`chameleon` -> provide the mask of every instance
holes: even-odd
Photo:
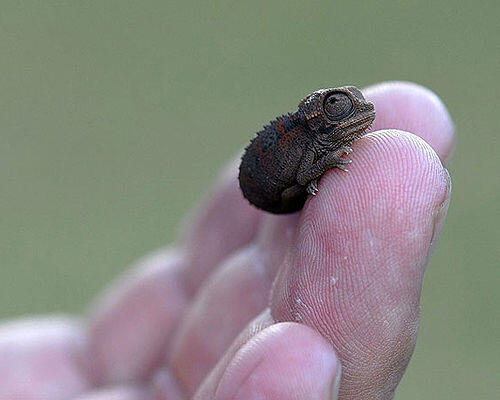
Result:
[[[271,121],[260,130],[245,149],[241,159],[238,178],[241,190],[245,198],[255,206],[265,211],[277,214],[293,213],[302,209],[309,195],[315,196],[318,192],[318,180],[328,169],[337,168],[347,172],[345,165],[352,162],[344,156],[351,152],[351,144],[363,135],[375,119],[374,104],[366,100],[360,90],[354,86],[343,86],[334,88],[321,89],[313,92],[301,100],[296,111],[279,116]]]

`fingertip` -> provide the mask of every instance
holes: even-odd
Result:
[[[243,196],[239,187],[237,177],[238,173],[239,157],[228,163],[221,171],[212,189],[195,211],[184,227],[183,241],[189,256],[189,265],[185,274],[186,287],[191,294],[195,292],[212,269],[226,256],[236,249],[250,242],[255,236],[261,219],[264,213],[251,205]]]
[[[423,275],[436,228],[436,216],[447,202],[449,194],[449,178],[437,155],[427,143],[415,135],[397,130],[386,130],[369,134],[354,143],[350,173],[334,170],[328,171],[319,182],[319,194],[306,202],[289,254],[279,271],[271,294],[271,312],[275,321],[295,321],[311,326],[331,341],[340,357],[344,368],[341,394],[357,393],[362,400],[392,393],[402,375],[414,348],[419,318],[419,301]]]
[[[219,400],[234,399],[242,399],[249,400],[267,398],[280,399],[335,399],[336,395],[340,372],[340,364],[331,345],[314,330],[303,325],[292,323],[277,323],[260,332],[247,342],[235,355],[224,372],[216,392],[215,399]]]
[[[271,281],[261,259],[260,251],[252,244],[235,252],[225,260],[203,284],[192,303],[188,307],[169,347],[168,364],[172,372],[176,377],[179,384],[188,395],[195,392],[203,380],[214,366],[218,362],[241,331],[259,313],[266,308]],[[210,338],[215,340],[206,340]]]
[[[371,249],[366,244],[371,242],[369,231],[380,231],[380,243],[394,243],[395,239],[405,241],[406,248],[419,247],[415,252],[426,254],[422,249],[430,244],[431,238],[424,240],[423,232],[428,232],[430,224],[434,222],[434,216],[449,196],[449,176],[433,149],[423,140],[416,135],[396,130],[385,130],[369,134],[355,143],[349,172],[334,170],[328,171],[320,181],[320,190],[317,196],[309,198],[301,215],[299,226],[304,243],[293,247],[303,252],[317,244],[306,241],[321,238],[326,249],[336,247],[336,243],[348,242],[356,245],[358,254],[372,254]],[[307,233],[311,229],[315,235]],[[360,235],[366,236],[363,240]]]
[[[102,389],[98,389],[88,392],[83,395],[78,397],[73,400],[145,400],[151,398],[149,391],[144,388],[136,386],[118,386],[116,387],[110,387]]]
[[[164,249],[140,260],[133,269],[110,285],[92,305],[89,320],[89,334],[87,351],[90,355],[92,376],[96,384],[113,384],[140,380],[148,376],[163,360],[165,348],[185,307],[187,300],[179,278],[180,272],[184,267],[185,261],[183,253],[169,249]]]
[[[353,223],[366,222],[367,218],[383,224],[388,212],[397,210],[402,207],[410,211],[410,205],[416,206],[415,210],[430,202],[430,207],[436,207],[437,201],[441,204],[449,190],[449,176],[433,149],[421,138],[413,134],[398,130],[384,130],[368,134],[353,145],[354,151],[351,157],[353,160],[348,173],[336,170],[330,170],[322,178],[320,191],[317,196],[310,198],[306,204],[301,221],[303,222],[308,213],[318,211],[317,218],[329,218],[336,213]]]
[[[87,368],[87,359],[83,349],[85,338],[79,323],[77,319],[64,316],[49,316],[1,322],[0,327],[0,399],[31,399],[40,398],[63,399],[72,398],[89,389],[90,385]]]
[[[367,98],[374,103],[377,115],[372,130],[395,129],[410,132],[424,139],[436,152],[445,166],[451,159],[455,142],[455,128],[448,111],[441,99],[431,90],[415,83],[399,81],[390,81],[367,87],[364,91]]]

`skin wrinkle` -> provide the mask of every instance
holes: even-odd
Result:
[[[261,257],[256,244],[251,244],[231,256],[223,263],[219,267],[203,285],[195,297],[184,318],[182,326],[178,331],[172,343],[169,362],[177,378],[183,382],[183,388],[187,393],[191,393],[204,375],[222,355],[227,346],[244,326],[258,313],[267,306],[267,295],[271,281],[268,277],[266,269],[259,265]],[[215,338],[209,343],[205,341],[206,334]],[[195,353],[198,361],[194,363],[188,362]],[[232,287],[228,289],[228,282],[232,282]],[[242,278],[247,282],[242,287]],[[241,312],[235,314],[235,308]],[[240,295],[245,292],[244,298]]]
[[[245,374],[245,376],[243,379],[239,389],[232,398],[233,397],[236,398],[240,392],[242,387],[244,384],[254,372],[254,371],[258,369],[262,363],[263,362],[264,354],[262,354],[259,359],[255,366]],[[228,366],[227,370],[231,368],[232,367],[234,368],[238,361],[238,354],[243,349],[240,349],[233,359],[233,360],[229,366]],[[219,399],[219,394],[218,396],[219,389],[224,380],[224,376],[223,376],[220,381],[215,393],[215,399],[218,400],[222,400],[224,399]]]
[[[405,329],[394,329],[394,324],[387,323],[383,324],[383,322],[388,320],[386,319],[392,315],[395,319],[395,322],[401,321],[400,326],[406,326],[406,319],[400,317],[407,314],[402,312],[405,309],[411,312],[412,307],[408,305],[402,304],[403,309],[400,307],[398,311],[396,307],[388,305],[389,310],[386,310],[384,314],[377,317],[379,318],[373,318],[376,314],[368,311],[366,315],[360,318],[369,321],[364,327],[362,326],[358,327],[357,331],[362,333],[371,334],[373,328],[368,328],[371,327],[377,326],[382,324],[386,327],[385,332],[389,333],[388,338],[380,338],[379,342],[383,343],[396,340],[398,332],[402,332],[403,338],[406,334]],[[382,349],[376,346],[370,347],[366,347],[366,343],[362,342],[354,341],[349,343],[349,348],[345,349],[354,357],[359,357],[359,353],[364,354],[369,358],[376,359],[377,353]],[[388,326],[393,327],[390,330]],[[375,299],[372,303],[376,303]],[[365,336],[362,334],[358,336]],[[381,331],[383,334],[384,330]]]
[[[423,163],[426,163],[430,165],[434,165],[433,162],[435,163],[435,155],[433,160],[432,158],[428,157],[430,153],[425,150],[417,140],[417,143],[412,142],[412,151],[418,153],[418,158],[412,157],[406,157],[405,159],[408,164],[415,163],[419,163],[423,162],[419,160],[424,159]],[[403,352],[408,356],[400,355],[397,357],[389,357],[391,356],[398,355],[398,351],[402,352],[400,349],[401,345],[390,350],[386,349],[386,356],[381,359],[387,363],[384,365],[392,365],[388,362],[389,360],[387,358],[395,359],[399,366],[401,362],[406,363],[405,359],[409,358],[409,354],[411,354],[412,344],[413,342],[410,338],[409,341],[410,345],[403,346],[405,351]],[[303,248],[303,246],[307,246],[308,240],[311,244],[315,242],[315,239],[312,239],[311,236],[315,238],[317,235],[315,231],[319,225],[319,222],[315,222],[310,224],[309,233],[307,227],[305,230],[305,237],[306,242],[301,243],[299,247]],[[370,284],[363,286],[365,287],[358,288],[358,293],[361,292],[363,293],[370,289],[370,286],[375,285],[375,284],[380,287],[380,283],[377,282],[378,274],[385,277],[390,268],[385,267],[380,270],[380,272],[377,271],[376,275],[371,275],[373,279]],[[319,316],[315,315],[310,316],[310,318],[305,321],[307,324],[311,324],[319,330],[323,335],[328,336],[321,330],[323,329],[322,324],[318,324],[318,321],[323,321],[325,316],[320,313]],[[355,356],[353,355],[357,354],[359,359],[360,357],[359,354],[363,354],[363,350],[362,352],[361,349],[366,349],[366,343],[363,339],[362,341],[358,343],[350,353],[354,356],[352,362],[356,363]],[[416,187],[415,191],[420,190],[420,183],[415,184],[414,182],[421,182],[425,176],[426,178],[428,173],[426,169],[426,173],[416,174],[412,177],[412,184]],[[304,275],[303,280],[304,278],[304,282],[309,282],[308,278],[310,277],[310,270],[314,270],[314,265],[318,262],[314,259],[313,262],[309,264],[307,271],[300,273]],[[343,333],[342,333],[337,336],[348,335],[345,331],[346,326],[345,321],[350,321],[353,317],[347,313],[343,318],[345,320],[343,324],[338,318],[336,324],[340,324],[344,329]],[[303,222],[306,227],[307,225],[307,218],[309,217],[313,220],[317,220],[314,214],[309,214],[313,212],[308,209],[304,211],[304,218]],[[405,165],[401,165],[401,163],[399,163],[395,166],[390,167],[399,171],[401,170],[405,172],[405,174],[412,170],[405,167]],[[325,245],[320,241],[315,247],[318,255],[316,257],[323,252]],[[416,218],[410,218],[418,223],[422,219],[425,214],[425,206],[422,210],[422,214],[418,214]],[[340,310],[334,306],[336,305],[331,303],[331,307],[326,307],[334,310],[341,313],[343,308],[348,309],[350,308],[345,306],[340,306]],[[294,312],[296,306],[288,301],[287,306],[291,311],[290,314]],[[403,195],[398,201],[402,201],[408,197],[404,197],[410,195],[414,191],[407,191]],[[382,140],[382,138],[378,138],[382,141],[382,149],[381,153],[386,153],[386,147],[387,143]],[[284,298],[296,297],[298,295],[294,295],[292,290],[292,293],[287,293],[283,294]],[[390,137],[390,135],[399,135],[399,133],[394,132],[390,132],[385,135],[384,139],[387,140],[387,137]],[[391,218],[392,222],[390,223],[396,226],[400,225],[396,218]],[[384,307],[392,308],[391,303],[394,304],[394,301],[391,302],[385,301]],[[356,367],[358,368],[358,373],[362,373],[362,375],[370,375],[371,373],[370,371],[360,372],[360,367]],[[430,182],[436,182],[436,176],[439,174],[432,174]],[[307,255],[311,253],[309,249],[305,254],[301,256],[301,259],[307,259]],[[428,202],[427,198],[423,199],[421,197],[418,201],[424,203],[422,204],[427,204]],[[376,359],[370,354],[366,355],[367,359],[371,358],[374,363]],[[364,157],[361,151],[357,151],[355,156]],[[405,137],[411,141],[415,141],[415,138],[409,135]],[[389,259],[389,265],[398,265],[393,260]],[[383,245],[381,249],[374,249],[375,253],[379,253],[383,249]],[[364,218],[360,218],[359,225],[363,225],[364,221]],[[358,333],[363,333],[363,328],[360,332],[359,328],[355,324],[354,328],[357,328]],[[415,207],[410,204],[406,204],[406,207],[413,209]],[[377,158],[377,152],[372,151],[372,156]],[[293,289],[294,285],[289,282],[285,285],[287,285]],[[378,261],[375,259],[374,265],[380,265],[380,260]],[[350,295],[350,301],[356,301],[356,295],[354,298]],[[377,300],[375,299],[368,298],[367,301],[377,302]],[[356,342],[355,338],[351,338],[350,345],[352,348],[353,340]],[[398,338],[398,343],[404,342],[406,341]],[[325,237],[329,237],[331,241],[331,235],[327,235],[325,231]],[[401,324],[403,330],[408,325]],[[404,175],[397,179],[401,180],[404,179]],[[303,262],[298,260],[296,261],[299,265]],[[372,325],[366,323],[367,329]],[[347,368],[346,374],[349,375],[350,373]],[[314,209],[314,206],[312,204],[308,205]],[[331,326],[329,330],[328,334],[331,334]],[[394,253],[394,251],[389,251],[388,254]],[[380,162],[384,165],[383,163],[384,161],[382,156],[382,160]],[[361,204],[366,204],[362,202],[367,200],[363,199]],[[321,311],[321,305],[317,308]],[[303,230],[299,235],[304,234]],[[340,211],[336,210],[334,212],[338,213]],[[345,215],[345,212],[340,214],[341,215]],[[358,337],[363,337],[362,335],[358,335]],[[429,182],[429,180],[427,179],[424,181]],[[410,248],[414,246],[410,244]],[[380,339],[383,344],[382,337]],[[331,179],[334,179],[333,174]],[[404,334],[403,334],[399,336],[403,337]],[[375,355],[377,350],[374,350]],[[372,335],[372,342],[374,338]],[[406,212],[405,215],[409,215]],[[347,293],[353,293],[352,291]],[[409,154],[414,154],[410,152]],[[361,298],[363,296],[358,296]],[[377,338],[377,343],[379,340]],[[394,151],[391,153],[394,154]],[[387,251],[387,248],[384,249]],[[408,334],[407,331],[405,334]],[[349,364],[346,365],[349,367]],[[374,143],[375,145],[378,143]],[[424,147],[426,146],[424,143]],[[321,192],[319,195],[321,196]],[[314,308],[314,304],[312,307]],[[325,177],[328,178],[329,176]],[[300,291],[300,284],[299,289]],[[360,322],[362,321],[357,320]],[[342,316],[342,314],[339,315]],[[277,319],[280,320],[280,318]],[[389,192],[392,193],[394,192]],[[321,228],[320,231],[321,233]],[[328,261],[327,264],[328,266]],[[397,284],[396,287],[397,289]],[[380,301],[380,296],[379,299]],[[411,331],[410,334],[411,336]]]
[[[328,274],[328,276],[335,275],[335,279],[336,281],[335,285],[337,291],[342,290],[343,284],[345,285],[346,279],[351,286],[356,283],[353,281],[349,282],[351,276],[342,276],[337,273],[332,272],[331,274]],[[341,257],[338,258],[342,260],[342,269],[347,268],[353,268],[355,264],[355,260],[351,259],[351,257],[346,261]],[[284,251],[280,250],[278,251],[274,251],[271,256],[275,259],[279,259],[281,257],[280,253],[284,253]],[[299,250],[296,244],[294,244],[289,251],[293,254]],[[331,208],[331,204],[326,204],[329,208],[329,216],[336,211]],[[329,307],[327,302],[322,303],[318,301],[319,307]],[[352,239],[349,239],[349,242],[352,243],[359,239],[353,235]],[[330,257],[333,261],[335,254],[330,254],[328,260],[327,258],[327,263],[330,263]],[[394,126],[401,127],[397,125],[401,123],[398,121],[394,122],[389,122]],[[344,179],[343,175],[340,171],[336,171],[339,176],[339,180],[340,178]],[[352,201],[355,202],[362,201],[362,199],[352,198]],[[324,285],[331,285],[330,277],[326,283],[326,279]],[[331,317],[332,310],[328,310],[328,318],[332,318]],[[381,123],[383,122],[379,117],[375,123]],[[342,226],[342,227],[338,229],[339,231],[343,230],[347,227]],[[355,156],[360,149],[356,149],[354,154]],[[191,273],[196,274],[197,270],[192,270]],[[269,243],[270,248],[276,245]],[[370,98],[370,94],[367,92],[367,98]],[[340,239],[342,239],[342,234],[339,232]],[[348,254],[351,251],[347,246]],[[227,199],[233,199],[230,195]],[[330,244],[338,240],[334,239]],[[337,192],[333,193],[334,196],[337,195]],[[312,250],[310,254],[315,254]],[[315,290],[312,286],[310,290]],[[329,326],[325,323],[325,328]],[[216,245],[215,241],[211,244]],[[389,154],[387,155],[393,157],[393,155]],[[354,193],[357,191],[353,190],[351,191]],[[381,115],[382,119],[385,116]],[[322,184],[324,189],[325,184]],[[291,228],[292,232],[295,229]],[[317,269],[318,273],[321,270]],[[365,274],[368,273],[365,269]],[[397,112],[395,115],[397,119]],[[402,195],[409,195],[406,193]],[[249,207],[246,203],[244,205]],[[218,205],[220,207],[222,203]],[[316,229],[314,226],[312,229]],[[357,251],[354,248],[353,251]],[[314,280],[314,277],[310,278]],[[326,287],[324,290],[326,293]],[[387,150],[390,151],[390,148]],[[353,245],[350,246],[354,247]],[[355,167],[355,165],[352,166]],[[343,264],[346,263],[346,265]],[[386,120],[387,122],[387,117]],[[230,175],[232,174],[227,174]],[[210,251],[212,250],[207,250]]]
[[[229,364],[224,375],[219,384],[215,397],[218,400],[233,399],[237,398],[248,399],[250,395],[259,396],[250,398],[261,399],[264,393],[274,399],[288,399],[319,398],[317,397],[305,397],[317,394],[331,392],[339,365],[335,356],[324,339],[316,337],[317,333],[304,326],[290,323],[280,323],[271,326],[261,331],[238,350]],[[294,363],[300,363],[286,374],[292,379],[293,390],[289,389],[279,383],[270,392],[264,391],[269,385],[269,376],[275,374],[280,367],[287,369]],[[314,386],[314,381],[307,374],[308,366],[320,369],[323,373],[317,387]],[[293,343],[297,344],[299,351],[287,353],[286,349]],[[249,384],[251,390],[256,387],[257,391],[249,390]],[[270,369],[270,373],[265,373],[266,369]],[[276,356],[269,356],[276,352]]]
[[[204,381],[197,390],[192,400],[205,400],[208,398],[213,398],[216,389],[225,371],[231,360],[241,347],[243,346],[256,335],[263,330],[276,322],[271,317],[269,308],[265,310],[250,322],[246,329],[242,331],[229,347],[228,349],[216,366],[210,372]]]
[[[409,174],[410,176],[415,175],[417,175],[412,171],[410,171]],[[352,217],[355,219],[358,219],[357,216],[358,215]],[[379,252],[375,252],[375,256],[377,254],[379,254]],[[415,191],[417,191],[420,189],[415,189]]]
[[[406,129],[402,124],[401,119],[401,115],[410,115],[403,109],[400,116],[397,112],[392,112],[391,118],[378,118],[375,122],[374,130],[382,128],[391,127],[389,126]],[[339,290],[338,285],[344,284],[345,288],[345,281],[349,280],[349,276],[343,276],[338,273],[333,273],[329,275],[334,275],[335,281],[335,287],[337,291]],[[286,260],[290,258],[292,254],[297,253],[300,249],[299,245],[293,242],[289,250],[284,258]],[[391,85],[391,90],[397,89],[398,90],[408,90],[408,85],[396,83],[396,84]],[[285,292],[285,296],[291,296],[290,292],[296,289],[293,289],[293,284],[291,284],[284,288]],[[414,111],[415,119],[422,122],[424,116],[420,117],[418,116],[421,115],[420,111],[415,109]],[[326,206],[328,209],[327,211],[328,215],[334,215],[335,210],[332,209],[330,204],[327,202]],[[372,89],[368,89],[366,95],[368,99],[372,100],[373,96]],[[342,261],[347,263],[347,265],[354,265],[355,261],[349,257],[347,261]],[[279,282],[274,284],[272,293],[276,293],[276,289],[280,284]],[[389,108],[393,110],[398,110],[399,106],[393,105]],[[348,242],[355,243],[356,237],[352,237]],[[368,389],[361,388],[361,390],[356,390],[359,392],[368,392]],[[353,198],[352,201],[354,202],[358,202],[363,199]],[[422,135],[422,130],[418,126],[417,133]],[[411,122],[411,119],[407,119],[405,123],[406,124]],[[429,132],[423,132],[428,138],[429,136]],[[344,227],[339,229],[339,236],[341,236],[340,231],[344,229]],[[420,96],[422,92],[420,90],[417,95]],[[386,393],[390,393],[392,391],[387,389]],[[378,99],[372,101],[378,101],[380,106],[380,100]],[[395,258],[391,258],[391,262],[394,262]],[[290,262],[289,261],[285,261],[285,265]],[[352,217],[353,219],[357,216],[353,215]],[[408,193],[404,193],[403,195],[408,195]],[[425,103],[425,99],[421,102]],[[331,241],[335,243],[335,239]],[[387,125],[383,126],[384,122]],[[390,148],[385,149],[390,151]],[[310,203],[314,200],[309,200]],[[439,148],[436,150],[441,151]],[[274,297],[276,294],[271,295]],[[357,191],[351,191],[355,193]],[[330,255],[331,258],[334,255]],[[352,284],[355,282],[351,282],[351,286]],[[435,132],[434,128],[432,131]],[[324,184],[323,186],[322,191],[324,188]],[[415,331],[414,327],[412,330]],[[313,254],[315,252],[310,252]],[[334,306],[336,304],[331,304]],[[409,326],[412,326],[410,323]],[[376,89],[378,90],[378,86]],[[297,232],[295,236],[298,234]],[[329,310],[330,312],[333,310]],[[416,323],[412,325],[416,325]],[[343,258],[340,259],[344,260]]]
[[[357,361],[356,357],[363,357],[374,363],[358,367],[365,374],[362,379],[348,371],[343,382],[353,382],[351,387],[343,387],[343,396],[349,393],[358,393],[364,398],[390,398],[400,377],[401,366],[408,362],[393,356],[393,352],[409,358],[418,326],[419,302],[423,267],[431,253],[449,203],[450,182],[447,172],[443,169],[434,175],[426,175],[419,167],[420,163],[427,165],[436,161],[434,151],[420,141],[416,140],[411,143],[414,148],[405,147],[399,152],[394,152],[388,143],[378,144],[388,152],[380,154],[379,162],[392,159],[398,169],[403,168],[414,152],[420,152],[423,157],[406,167],[408,178],[419,178],[422,182],[421,186],[413,185],[408,187],[402,182],[396,183],[388,195],[413,199],[419,196],[422,203],[432,203],[437,208],[429,207],[412,220],[405,222],[403,209],[395,209],[392,215],[386,214],[398,228],[396,237],[406,243],[407,249],[385,248],[378,243],[389,238],[372,230],[379,224],[384,224],[383,204],[379,204],[379,212],[366,231],[373,241],[373,249],[365,252],[371,254],[373,263],[384,261],[376,250],[381,249],[391,253],[384,258],[388,267],[378,289],[375,284],[363,290],[367,295],[376,289],[371,299],[360,302],[363,297],[351,298],[341,294],[349,288],[355,290],[363,285],[356,286],[357,280],[366,281],[359,278],[370,275],[370,263],[356,266],[357,260],[353,253],[366,251],[362,243],[364,236],[349,234],[350,227],[364,216],[353,213],[349,218],[337,212],[332,200],[346,194],[341,189],[342,180],[352,179],[352,174],[356,172],[357,162],[353,164],[350,175],[345,176],[339,170],[324,176],[321,191],[328,193],[322,196],[326,203],[324,209],[328,217],[308,227],[308,234],[313,235],[319,231],[322,223],[334,225],[329,242],[327,233],[316,236],[325,241],[316,247],[325,257],[320,257],[313,247],[315,240],[306,243],[310,248],[303,252],[305,263],[297,263],[296,274],[302,271],[309,282],[302,282],[297,278],[289,288],[276,288],[274,296],[282,290],[292,302],[297,298],[301,300],[295,307],[300,310],[298,315],[305,323],[309,317],[320,332],[325,330],[327,338],[333,341],[331,332],[338,307],[347,309],[350,301],[358,301],[356,318],[351,318],[353,322],[365,324],[356,330],[363,337],[372,335],[368,342],[338,338],[336,343],[339,348],[355,352],[344,358],[348,367]],[[383,103],[376,99],[378,110],[390,105],[391,113],[379,113],[378,124],[401,128],[414,131],[425,138],[437,152],[442,160],[450,157],[453,141],[447,134],[453,131],[452,123],[446,126],[447,112],[437,108],[442,105],[434,94],[431,100],[426,97],[431,92],[409,84],[394,83],[378,89],[386,94]],[[203,272],[210,274],[217,265],[231,253],[247,244],[239,245],[234,241],[235,250],[224,246],[223,235],[242,242],[255,240],[255,233],[260,225],[258,213],[252,214],[252,208],[242,201],[234,187],[224,196],[216,198],[216,209],[210,208],[211,212],[231,210],[237,216],[231,220],[236,229],[228,232],[222,223],[211,230],[210,226],[220,218],[227,218],[226,212],[218,212],[215,220],[201,218],[191,222],[195,226],[189,234],[204,233],[196,238],[188,238],[192,247],[184,246],[187,251],[196,250],[199,256],[191,261],[195,264],[191,271],[193,282],[204,281]],[[35,368],[34,375],[38,380],[48,376],[65,382],[75,365],[77,372],[74,376],[78,380],[87,378],[77,360],[78,356],[85,360],[85,352],[78,348],[62,348],[62,355],[57,348],[64,343],[64,333],[59,332],[45,350],[37,354],[30,350],[29,337],[38,337],[40,327],[39,323],[33,326],[25,326],[8,349],[17,361],[7,364],[7,373],[17,366],[22,369],[14,378],[22,381],[31,368]],[[129,281],[115,291],[116,302],[131,312],[139,312],[145,317],[155,310],[165,315],[169,313],[169,301],[158,295],[150,304],[121,303],[124,298],[143,299],[148,296],[148,285],[142,285],[140,274],[132,274]],[[156,344],[147,330],[143,330],[145,321],[139,322],[110,333],[111,343],[117,343],[123,340],[117,350],[123,354],[136,342],[153,355],[165,350]],[[268,233],[268,255],[261,254],[264,263],[272,263],[276,270],[286,250],[273,248],[297,236],[292,222],[288,228],[293,233],[289,239],[278,226],[273,234],[282,235],[273,243]],[[262,329],[265,322],[253,322],[236,340],[235,349]],[[141,356],[135,357],[128,356],[122,360],[130,365],[132,370],[142,370],[145,364]],[[347,190],[351,203],[370,202],[375,205],[367,196],[356,196],[356,186]],[[446,182],[446,192],[441,197],[441,187],[429,190],[428,181]],[[287,263],[292,264],[294,256],[302,249],[294,242],[290,247]],[[307,262],[307,256],[318,257],[313,269]],[[326,267],[334,263],[338,264],[338,271],[325,271]],[[413,88],[421,99],[408,99]],[[397,268],[404,256],[408,258],[404,268]],[[377,306],[383,304],[384,315],[377,315]],[[345,243],[341,251],[335,251],[335,243]],[[170,335],[158,327],[165,340],[170,340]],[[306,207],[314,208],[318,200],[312,199]],[[397,302],[398,293],[406,296],[406,301]],[[227,356],[222,356],[222,363],[233,355],[229,349]],[[121,360],[111,359],[110,365],[121,364]],[[309,301],[312,295],[318,295],[316,303]],[[380,183],[372,185],[374,189],[383,189]],[[371,169],[365,176],[376,177]],[[138,288],[139,292],[130,292],[130,287]],[[47,371],[47,362],[55,367]],[[234,171],[228,171],[227,177],[234,176]],[[209,201],[204,206],[209,208],[214,205]],[[357,148],[354,154],[356,158],[361,148]],[[22,356],[16,356],[16,352],[23,350]],[[215,373],[209,377],[218,381]],[[257,290],[251,296],[258,298]],[[197,223],[205,224],[202,230]],[[265,323],[270,324],[272,320],[268,318]],[[398,203],[392,201],[390,208]],[[358,276],[352,277],[354,269]],[[158,271],[162,271],[163,266],[158,266]],[[336,189],[331,191],[332,182]],[[313,216],[317,217],[322,214],[318,212]],[[343,237],[343,230],[349,232]],[[172,282],[178,288],[181,284]],[[234,204],[228,208],[227,202]],[[156,271],[150,270],[152,277]],[[129,318],[131,313],[123,313]],[[361,179],[357,184],[362,187]],[[168,289],[160,290],[164,294]],[[211,341],[206,339],[208,347]],[[57,377],[57,370],[62,373]],[[390,139],[390,134],[384,134]]]

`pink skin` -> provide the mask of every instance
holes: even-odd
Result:
[[[6,323],[0,324],[0,399],[9,399],[34,400],[45,399],[62,400],[74,397],[90,389],[91,385],[85,374],[85,370],[87,362],[84,358],[84,337],[77,321],[69,318],[56,316],[48,318],[37,318],[13,321]]]
[[[265,398],[297,400],[306,399],[327,399],[336,394],[340,372],[340,364],[330,344],[315,331],[302,325],[291,323],[280,323],[272,325],[256,334],[242,346],[236,352],[227,366],[221,378],[215,396],[216,400],[256,400]],[[295,348],[294,352],[288,349]]]
[[[95,389],[88,392],[74,399],[75,400],[142,400],[146,399],[151,398],[151,390],[140,386],[135,386],[125,385],[123,386],[108,387],[104,389]]]
[[[134,399],[183,400],[194,395],[194,399],[357,399],[391,399],[412,353],[418,326],[419,300],[423,273],[444,220],[449,199],[449,178],[441,163],[450,159],[453,146],[453,126],[444,106],[432,92],[415,84],[396,82],[372,86],[363,92],[375,104],[377,116],[372,133],[355,143],[349,173],[330,171],[321,179],[319,195],[309,200],[300,214],[285,216],[266,215],[250,206],[241,196],[236,183],[236,163],[232,163],[222,174],[213,191],[187,223],[178,245],[182,250],[166,249],[138,263],[134,270],[109,288],[91,308],[86,351],[68,345],[68,332],[53,333],[56,345],[48,347],[44,356],[30,338],[38,328],[29,324],[18,329],[21,339],[11,350],[7,363],[0,356],[0,397],[18,381],[26,387],[16,387],[17,393],[42,393],[37,370],[50,364],[55,372],[50,385],[65,388],[66,398],[80,394],[83,399]],[[135,384],[149,385],[151,393],[128,387],[111,391],[90,392],[90,384]],[[83,366],[84,354],[90,361],[90,373]],[[8,335],[0,329],[0,351],[2,355],[2,338]],[[10,372],[10,364],[19,366],[15,375]],[[76,351],[81,357],[62,356]]]
[[[92,357],[91,371],[94,384],[124,383],[129,381],[145,379],[164,358],[164,350],[176,326],[187,301],[183,289],[180,284],[180,275],[185,265],[183,253],[170,249],[161,250],[142,260],[125,276],[109,287],[95,303],[89,320],[89,343],[88,350]],[[147,347],[143,344],[147,337]]]

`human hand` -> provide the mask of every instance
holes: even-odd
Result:
[[[201,203],[176,244],[140,261],[126,276],[118,279],[91,307],[89,319],[80,323],[60,317],[5,323],[0,329],[0,399],[69,399],[77,397],[81,400],[197,399],[391,399],[414,349],[419,319],[419,301],[423,275],[445,217],[450,195],[450,179],[442,164],[450,158],[453,146],[453,126],[444,106],[433,93],[417,85],[394,82],[372,86],[364,91],[366,98],[375,104],[377,115],[372,132],[354,143],[349,173],[333,170],[325,174],[319,184],[319,191],[298,214],[279,216],[266,214],[250,206],[241,196],[237,183],[237,163],[232,163],[222,174],[211,194]]]

